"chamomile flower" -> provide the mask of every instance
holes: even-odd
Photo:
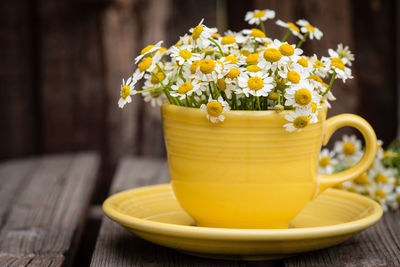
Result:
[[[257,96],[268,96],[268,94],[272,89],[274,86],[274,80],[272,77],[268,77],[266,73],[260,72],[253,72],[246,74],[242,73],[238,78],[238,85],[242,88],[243,92],[247,97],[250,93],[250,95]]]
[[[225,36],[231,36],[235,38],[236,43],[241,44],[243,44],[247,42],[248,40],[248,38],[244,36],[243,35],[241,32],[236,32],[229,30],[224,33]]]
[[[335,154],[334,151],[329,151],[329,149],[325,148],[320,152],[318,166],[318,173],[328,174],[332,174],[334,169],[333,168],[334,165],[337,164],[337,159],[334,158]]]
[[[142,49],[140,55],[135,58],[135,64],[136,64],[144,57],[160,49],[163,42],[164,41],[160,41],[154,45],[149,45]]]
[[[330,72],[335,72],[338,78],[342,79],[343,81],[344,83],[347,79],[352,78],[351,69],[345,66],[345,65],[342,60],[338,57],[334,57],[330,59]]]
[[[309,72],[308,72],[303,68],[299,65],[294,63],[289,66],[285,67],[278,71],[278,75],[283,78],[287,80],[287,85],[294,85],[300,83],[300,81],[304,80],[309,76]]]
[[[327,61],[327,58],[324,57],[320,59],[314,54],[310,59],[312,66],[314,70],[313,71],[314,74],[321,77],[326,77],[330,69],[330,62]]]
[[[225,116],[223,114],[231,109],[228,103],[220,96],[219,96],[217,100],[212,99],[210,95],[207,105],[203,104],[200,106],[200,110],[206,113],[206,117],[213,123],[217,123],[221,121],[221,122],[225,120]]]
[[[398,186],[392,191],[394,192],[389,193],[387,197],[387,203],[389,207],[393,210],[396,210],[400,208],[400,186]]]
[[[270,41],[270,39],[266,37],[265,33],[260,30],[256,29],[257,28],[254,28],[250,29],[246,29],[242,31],[243,33],[252,39],[258,42],[263,43]]]
[[[222,37],[221,37],[219,41],[220,41],[221,46],[223,49],[223,50],[227,51],[231,48],[238,48],[238,43],[237,45],[236,38],[233,36],[228,36],[230,35]]]
[[[314,26],[311,25],[308,21],[304,19],[301,19],[296,22],[300,27],[301,25],[301,32],[304,33],[308,33],[309,38],[312,39],[316,38],[315,39],[319,40],[322,38],[323,34],[319,29]]]
[[[292,86],[285,91],[285,99],[286,97],[285,105],[288,106],[292,106],[296,107],[307,106],[311,104],[312,103],[319,103],[320,101],[321,96],[316,92],[307,80],[304,80],[299,83]]]
[[[121,87],[120,96],[121,96],[118,102],[118,105],[121,109],[122,108],[124,107],[126,103],[131,103],[132,100],[131,95],[135,95],[137,92],[134,88],[137,82],[141,77],[135,72],[131,77],[130,76],[126,82],[125,81],[123,78]]]
[[[300,32],[300,29],[294,23],[290,22],[284,22],[281,20],[277,20],[276,23],[277,25],[282,27],[285,28],[290,31],[291,34],[301,39],[303,39],[303,37]]]
[[[303,52],[303,50],[299,48],[296,48],[295,45],[292,45],[285,42],[286,43],[280,43],[279,47],[279,51],[280,51],[284,59],[288,62],[295,62],[300,59],[300,56]],[[275,43],[277,40],[274,41],[274,42]]]
[[[199,95],[201,94],[200,85],[201,84],[195,81],[186,81],[186,82],[179,78],[176,84],[171,86],[171,89],[174,91],[170,93],[172,97],[177,97],[181,100],[185,99],[187,96],[191,96],[194,92],[195,93]]]
[[[194,45],[198,45],[197,46],[202,49],[205,48],[210,44],[210,40],[207,38],[210,38],[212,34],[217,32],[217,28],[209,28],[203,24],[204,19],[202,19],[198,25],[190,30],[192,34],[192,38]]]
[[[139,74],[144,75],[145,72],[152,72],[157,66],[162,56],[161,53],[157,53],[152,57],[144,57],[140,63],[138,64],[138,68]]]
[[[143,97],[145,102],[150,102],[153,107],[161,106],[164,99],[164,97],[162,93],[162,91],[156,90],[152,91],[147,91],[142,93]]]
[[[273,19],[275,16],[275,11],[266,9],[262,10],[257,10],[257,9],[253,11],[248,11],[245,16],[245,21],[246,21],[250,24],[254,24],[258,25],[262,22],[260,21],[265,21],[268,19]]]
[[[290,111],[290,113],[286,115],[285,114],[285,119],[290,122],[284,125],[284,126],[287,132],[292,132],[296,131],[299,132],[304,128],[308,126],[311,122],[312,108],[309,106],[305,106],[303,107],[299,107],[294,111]]]
[[[192,53],[191,48],[189,45],[183,45],[178,47],[175,46],[171,47],[170,51],[171,53],[171,57],[173,57],[179,65],[181,65],[185,62],[188,62],[190,65],[194,61],[202,59],[200,55],[196,53]]]
[[[355,60],[354,54],[351,53],[348,46],[343,46],[343,44],[338,44],[338,46],[336,50],[336,52],[341,59],[345,62],[344,59],[346,59],[346,64],[350,66],[353,64],[351,62]]]
[[[361,159],[363,152],[362,154],[361,147],[361,141],[357,139],[355,135],[347,136],[349,135],[343,135],[342,140],[335,143],[334,149],[337,154],[339,159],[344,161],[347,165],[353,165]]]
[[[208,58],[201,61],[196,69],[196,72],[195,77],[200,81],[215,81],[223,77],[223,64],[221,61],[217,61]]]

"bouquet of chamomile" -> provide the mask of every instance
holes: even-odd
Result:
[[[328,49],[328,56],[305,56],[300,46],[308,39],[320,39],[324,34],[306,20],[300,19],[296,23],[277,20],[276,25],[285,28],[286,32],[281,40],[268,37],[268,29],[265,29],[264,21],[275,18],[275,11],[266,9],[247,12],[245,20],[259,28],[245,29],[239,32],[228,31],[222,34],[215,28],[208,28],[202,21],[168,49],[162,47],[162,41],[144,48],[135,60],[137,68],[130,78],[122,81],[120,97],[118,104],[122,109],[126,103],[130,103],[133,95],[142,94],[145,100],[154,106],[161,105],[166,99],[170,104],[192,108],[199,108],[212,123],[224,122],[224,113],[234,110],[273,110],[277,112],[289,110],[285,118],[288,122],[284,126],[287,131],[299,131],[310,124],[318,122],[317,116],[323,105],[330,107],[329,101],[336,100],[331,91],[334,80],[340,79],[344,82],[352,76],[350,67],[354,57],[347,47],[339,44],[336,50]],[[297,44],[288,43],[287,38],[292,35],[298,40]],[[141,79],[145,79],[141,91],[134,88]]]
[[[368,170],[354,180],[345,182],[337,186],[337,188],[352,192],[361,194],[377,201],[382,207],[384,211],[391,210],[396,210],[400,208],[400,141],[396,140],[391,143],[385,151],[382,147],[382,141],[378,141],[378,150],[374,161]],[[339,172],[350,168],[360,161],[364,153],[360,140],[353,135],[351,136],[344,135],[341,140],[335,142],[333,149],[324,148],[320,154],[318,172],[328,174]]]

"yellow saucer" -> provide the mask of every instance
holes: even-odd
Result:
[[[236,229],[196,227],[194,221],[180,206],[174,196],[170,185],[165,184],[138,188],[125,191],[110,196],[103,204],[103,208],[108,217],[125,227],[129,231],[140,237],[153,243],[179,250],[185,253],[203,257],[226,259],[233,259],[256,260],[282,258],[308,251],[329,247],[340,243],[366,228],[377,222],[382,215],[382,208],[374,201],[359,195],[334,189],[328,189],[315,200],[309,203],[305,208],[291,223],[291,229]]]

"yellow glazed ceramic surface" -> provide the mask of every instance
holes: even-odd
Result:
[[[378,204],[367,198],[356,194],[333,189],[326,190],[314,200],[308,203],[304,209],[292,221],[289,229],[231,229],[198,227],[192,226],[195,222],[181,207],[175,198],[170,185],[155,185],[129,190],[118,193],[108,198],[103,204],[103,208],[108,217],[117,222],[136,235],[154,243],[176,249],[187,253],[205,257],[254,260],[280,258],[335,245],[349,238],[360,231],[375,223],[382,216],[382,210]]]
[[[225,121],[217,124],[210,123],[199,109],[182,107],[165,103],[162,107],[164,134],[166,143],[171,184],[177,199],[181,205],[196,221],[198,225],[210,227],[245,228],[287,228],[289,223],[313,197],[327,188],[341,182],[357,177],[368,168],[373,161],[376,151],[376,136],[370,125],[360,117],[348,114],[339,115],[326,120],[326,107],[320,113],[319,122],[308,126],[300,132],[287,132],[283,126],[287,122],[284,118],[288,111],[277,113],[273,111],[227,111]],[[361,162],[351,169],[338,174],[317,176],[317,167],[321,145],[326,144],[334,131],[342,126],[351,126],[357,128],[363,135],[366,142],[365,154]]]

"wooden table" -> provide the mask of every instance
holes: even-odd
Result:
[[[100,213],[101,225],[98,232],[90,228],[95,234],[92,238],[95,246],[87,248],[81,244],[84,233],[84,226],[87,222],[91,196],[95,187],[99,161],[99,157],[91,153],[73,154],[49,156],[18,161],[11,161],[0,164],[0,266],[87,266],[91,258],[90,266],[254,266],[400,266],[400,212],[387,213],[379,223],[344,243],[334,247],[304,254],[291,258],[282,260],[254,262],[211,260],[185,255],[170,249],[155,245],[136,237]],[[150,159],[126,158],[119,164],[110,190],[110,194],[134,187],[169,182],[166,161]],[[80,257],[89,253],[88,263]],[[78,246],[81,251],[77,251]]]

